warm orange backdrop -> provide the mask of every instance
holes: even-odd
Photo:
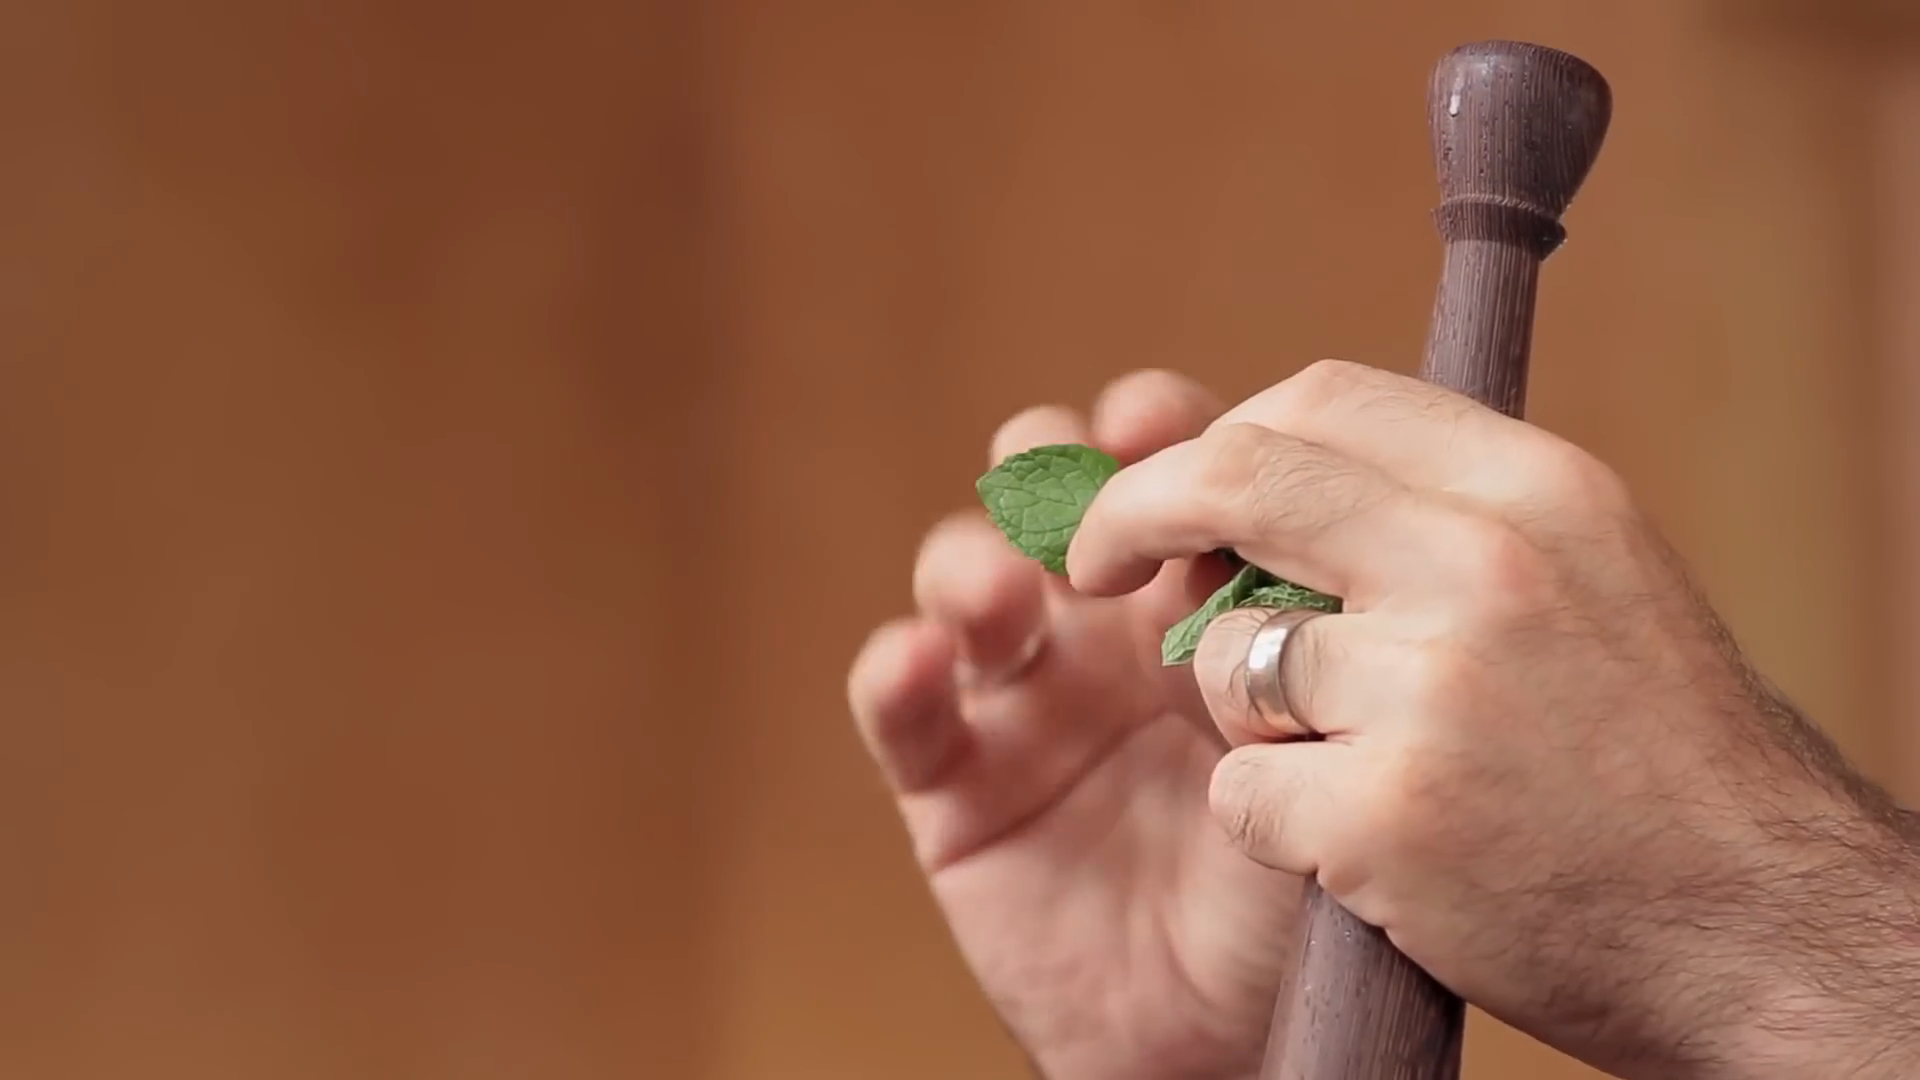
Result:
[[[1021,1067],[950,951],[842,713],[841,672],[868,626],[904,607],[916,533],[967,496],[991,426],[1024,403],[1087,400],[1104,378],[1147,364],[1186,369],[1237,396],[1326,354],[1412,368],[1437,267],[1422,100],[1427,69],[1445,48],[1481,36],[1522,36],[1584,53],[1615,80],[1618,124],[1544,293],[1532,416],[1597,450],[1627,473],[1767,667],[1883,775],[1891,744],[1879,434],[1873,418],[1874,87],[1886,37],[1791,30],[1704,0],[1351,0],[1345,4],[559,0],[533,5],[301,0],[71,0],[6,8],[0,284],[0,707],[0,1075],[66,1078],[682,1078],[704,1080],[1017,1077]],[[1479,1080],[1578,1076],[1522,1039],[1476,1021],[1468,1067]]]

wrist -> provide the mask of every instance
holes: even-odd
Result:
[[[1811,1076],[1845,1076],[1859,1080],[1903,1080],[1920,1060],[1920,850],[1908,819],[1888,820],[1826,839],[1823,857],[1803,864],[1775,885],[1772,896],[1756,902],[1754,949],[1749,965],[1751,993],[1709,1064],[1689,1074],[1689,1080],[1793,1080]]]

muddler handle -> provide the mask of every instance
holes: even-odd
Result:
[[[1430,131],[1443,202],[1434,215],[1445,244],[1444,265],[1420,376],[1516,417],[1522,414],[1540,265],[1566,238],[1560,220],[1600,151],[1611,117],[1611,90],[1601,74],[1576,57],[1538,45],[1497,41],[1462,46],[1443,58],[1433,76],[1429,95]],[[1399,952],[1383,932],[1359,920],[1309,881],[1297,976],[1278,1001],[1261,1080],[1456,1080],[1459,1072],[1465,1005]]]

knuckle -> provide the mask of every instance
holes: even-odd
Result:
[[[1240,500],[1256,487],[1273,454],[1270,433],[1256,425],[1236,423],[1223,426],[1207,437],[1207,449],[1196,482],[1203,493],[1224,500]]]
[[[1281,427],[1334,406],[1363,386],[1371,370],[1360,364],[1336,359],[1322,359],[1310,364],[1274,388],[1271,399],[1272,420]]]
[[[927,591],[938,576],[949,569],[956,561],[955,555],[958,544],[967,534],[973,523],[956,515],[942,520],[926,532],[917,551],[913,569],[912,581],[915,598],[924,602]]]
[[[1289,381],[1303,402],[1329,404],[1362,387],[1367,381],[1372,369],[1354,362],[1326,357],[1311,363]]]
[[[1630,504],[1631,498],[1623,478],[1614,470],[1585,450],[1569,442],[1556,442],[1539,455],[1537,482],[1555,501],[1574,507],[1609,513],[1620,511]]]
[[[1008,418],[994,432],[992,444],[1000,454],[1005,455],[1027,447],[1035,438],[1046,437],[1057,431],[1068,430],[1077,423],[1077,416],[1073,410],[1065,406],[1054,404],[1042,404],[1028,407]]]
[[[1546,557],[1524,533],[1510,523],[1501,520],[1465,514],[1455,516],[1451,524],[1451,547],[1465,580],[1483,606],[1490,609],[1501,607],[1505,603],[1517,603],[1526,606],[1537,600],[1544,585],[1550,578]]]
[[[927,606],[937,580],[944,568],[944,546],[936,535],[929,535],[922,543],[914,562],[911,578],[911,593],[916,603],[923,608]]]
[[[864,729],[881,729],[895,721],[909,703],[910,691],[898,676],[904,652],[910,648],[910,636],[919,624],[915,617],[904,616],[889,621],[873,630],[861,647],[847,673],[845,691],[855,721]]]
[[[1202,482],[1203,492],[1212,502],[1232,508],[1231,523],[1251,534],[1262,535],[1301,523],[1295,519],[1302,492],[1311,492],[1319,505],[1339,505],[1355,511],[1366,505],[1368,489],[1361,475],[1304,443],[1266,427],[1249,424],[1230,424],[1218,430],[1216,449]]]
[[[1135,370],[1114,379],[1102,391],[1102,399],[1109,402],[1128,399],[1161,400],[1178,397],[1187,392],[1190,386],[1189,380],[1175,372],[1158,368],[1144,368]]]
[[[1044,415],[1044,406],[1026,408],[1008,417],[995,429],[991,441],[995,447],[1003,448],[1025,427],[1038,415]]]
[[[1458,646],[1445,642],[1431,642],[1409,648],[1399,659],[1395,668],[1396,681],[1404,697],[1409,719],[1424,728],[1431,728],[1446,721],[1469,695],[1472,678],[1470,663]]]

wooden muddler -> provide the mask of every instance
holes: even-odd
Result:
[[[1429,88],[1430,130],[1443,202],[1434,215],[1445,244],[1444,265],[1420,376],[1518,418],[1523,408],[1540,265],[1566,238],[1560,219],[1597,158],[1611,118],[1611,91],[1600,74],[1578,58],[1548,48],[1513,42],[1487,42],[1458,48],[1440,61]],[[1296,979],[1280,997],[1261,1075],[1262,1080],[1455,1080],[1459,1072],[1465,1005],[1394,948],[1383,932],[1358,920],[1310,881]]]

